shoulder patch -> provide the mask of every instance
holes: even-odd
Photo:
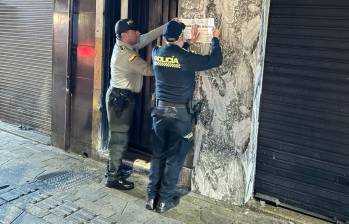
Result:
[[[128,59],[129,62],[133,62],[137,57],[137,55],[136,54],[132,54]]]

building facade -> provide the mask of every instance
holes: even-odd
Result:
[[[202,100],[203,106],[195,131],[195,143],[183,169],[181,182],[191,186],[192,191],[224,202],[228,205],[242,205],[255,196],[294,209],[318,215],[331,220],[349,220],[349,29],[349,3],[342,1],[280,0],[181,0],[177,1],[159,0],[148,1],[125,0],[68,0],[15,2],[3,0],[0,4],[0,48],[3,52],[0,56],[0,120],[36,129],[50,135],[55,146],[90,157],[102,160],[106,158],[106,141],[108,129],[106,119],[104,99],[110,76],[109,62],[115,38],[113,28],[117,19],[129,17],[134,19],[140,24],[142,33],[152,29],[177,16],[183,18],[215,18],[216,24],[221,30],[224,61],[221,67],[197,74],[195,98]],[[154,87],[152,78],[145,78],[143,91],[137,100],[139,106],[135,115],[135,124],[132,129],[130,151],[125,157],[129,160],[139,159],[148,160],[152,151],[149,140],[151,100]],[[209,51],[209,45],[193,45],[194,50],[204,53]],[[141,52],[141,56],[150,61],[151,45]],[[161,43],[160,39],[152,44]]]

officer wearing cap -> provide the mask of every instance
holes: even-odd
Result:
[[[128,190],[134,188],[134,184],[126,179],[131,173],[121,165],[122,157],[128,146],[128,134],[132,121],[135,104],[135,95],[141,91],[143,82],[143,76],[153,76],[151,66],[138,55],[138,50],[146,46],[160,36],[162,31],[162,26],[145,34],[141,35],[135,22],[130,19],[122,19],[117,22],[115,26],[115,31],[117,40],[113,50],[111,61],[111,75],[110,86],[107,92],[106,101],[109,129],[109,156],[106,175],[107,179],[106,186],[112,188],[123,190]]]
[[[166,40],[166,45],[162,47],[158,47],[154,48],[152,53],[154,74],[155,75],[156,107],[152,114],[154,139],[153,144],[153,155],[149,177],[149,181],[147,190],[148,196],[148,200],[146,204],[147,209],[156,211],[162,213],[174,207],[179,203],[179,199],[175,194],[175,190],[179,175],[188,151],[192,146],[193,141],[192,124],[192,115],[190,112],[189,103],[192,99],[195,86],[195,72],[209,69],[221,65],[223,59],[219,39],[220,32],[217,28],[213,30],[213,36],[211,45],[212,49],[210,55],[202,55],[194,53],[184,49],[188,44],[183,41],[183,32],[185,25],[176,21],[170,21],[164,26],[163,35]]]

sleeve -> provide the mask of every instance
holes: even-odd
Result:
[[[153,41],[157,39],[162,33],[163,27],[165,25],[163,25],[147,33],[140,36],[140,39],[138,43],[133,46],[134,48],[138,50],[143,48],[149,44]]]
[[[193,71],[201,71],[209,69],[220,66],[223,62],[223,58],[221,49],[218,38],[213,38],[212,41],[211,45],[212,47],[211,54],[207,55],[202,55],[189,52],[187,54],[185,62],[185,66],[183,68],[184,70]]]
[[[156,57],[157,51],[159,48],[159,46],[155,46],[152,50],[152,58],[153,62],[154,60],[155,55]]]
[[[132,72],[143,76],[153,76],[153,71],[151,65],[138,55],[136,54],[131,53],[127,55],[127,59],[128,67]]]
[[[187,42],[185,42],[183,46],[184,49],[188,50],[190,46],[191,45]]]

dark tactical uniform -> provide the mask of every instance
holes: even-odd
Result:
[[[130,171],[121,165],[121,161],[123,154],[127,149],[128,145],[128,134],[132,121],[135,104],[135,95],[141,91],[143,82],[143,76],[152,76],[152,67],[138,55],[138,50],[146,46],[160,36],[162,31],[162,27],[160,27],[140,36],[140,40],[137,44],[132,46],[119,40],[117,40],[113,50],[111,61],[111,75],[110,86],[106,95],[106,100],[109,129],[109,158],[107,168],[107,186],[122,189],[129,189],[133,188],[133,183],[124,180],[130,175]],[[128,30],[137,30],[137,28],[132,20],[125,19],[119,21],[116,25],[116,32],[117,36]]]
[[[209,69],[221,65],[222,61],[222,53],[218,38],[212,38],[212,51],[210,55],[202,55],[190,52],[174,44],[168,44],[162,47],[153,49],[152,55],[154,72],[156,83],[156,99],[157,103],[156,108],[152,114],[154,139],[153,140],[153,155],[149,177],[148,192],[148,200],[147,209],[154,209],[148,205],[152,198],[159,198],[160,201],[159,206],[161,206],[161,202],[167,202],[173,200],[177,181],[186,156],[188,151],[192,146],[193,139],[192,126],[192,116],[189,112],[188,104],[192,99],[195,86],[195,72]]]

